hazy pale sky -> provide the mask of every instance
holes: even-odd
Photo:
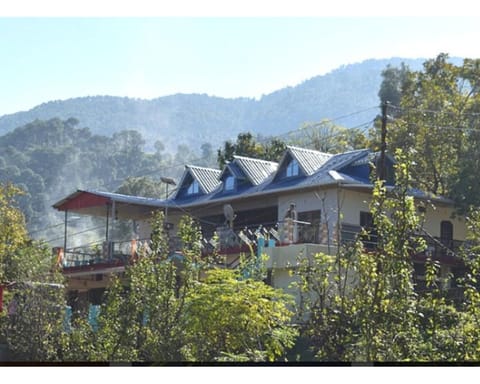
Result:
[[[443,51],[453,56],[480,58],[480,16],[376,16],[344,17],[337,15],[306,17],[201,17],[64,17],[55,14],[56,17],[0,17],[0,115],[29,109],[46,101],[91,95],[108,95],[144,98],[153,98],[176,93],[203,93],[223,97],[258,97],[286,86],[293,86],[314,76],[324,74],[342,65],[358,62],[371,58],[388,58],[393,56],[409,58],[425,57],[430,58]]]

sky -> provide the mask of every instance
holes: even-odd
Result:
[[[94,2],[83,0],[86,7],[61,8],[64,2],[45,7],[45,1],[31,3],[29,8],[22,6],[23,0],[16,0],[17,7],[0,10],[0,115],[26,110],[45,102],[83,96],[108,95],[150,99],[177,93],[200,93],[221,97],[244,97],[257,98],[287,86],[294,86],[312,77],[325,74],[341,66],[373,58],[403,57],[408,58],[431,58],[442,52],[461,57],[480,58],[480,15],[467,9],[460,10],[463,0],[457,0],[455,9],[442,8],[442,0],[436,6],[436,13],[429,8],[408,16],[398,10],[382,13],[374,12],[388,2],[379,2],[369,9],[341,8],[342,0],[334,2],[340,6],[328,11],[305,7],[282,7],[282,2],[269,3],[270,7],[255,7],[250,0],[243,0],[252,5],[251,10],[222,8],[222,4],[211,0],[191,3],[182,9],[183,0],[175,2],[178,7],[164,10],[122,6],[122,1],[109,4],[111,8],[93,7]],[[410,0],[401,3],[405,8]],[[136,0],[140,6],[145,0]],[[305,0],[297,0],[300,6]],[[365,5],[368,1],[356,2]]]

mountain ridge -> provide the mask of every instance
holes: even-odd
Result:
[[[378,91],[381,81],[381,72],[388,65],[398,66],[402,61],[413,70],[419,70],[425,59],[407,59],[395,57],[388,59],[369,59],[358,63],[343,65],[323,75],[314,76],[294,86],[285,87],[262,96],[258,99],[245,97],[227,98],[200,93],[190,94],[180,93],[148,99],[104,95],[76,97],[64,100],[53,100],[38,105],[28,110],[0,116],[0,135],[37,119],[44,120],[56,117],[63,119],[73,117],[79,120],[81,126],[89,127],[94,134],[110,135],[121,130],[130,129],[136,130],[144,136],[147,142],[152,144],[159,139],[167,149],[172,149],[181,144],[198,147],[204,142],[209,142],[216,148],[225,140],[234,138],[238,133],[247,131],[265,136],[280,134],[297,129],[304,123],[326,119],[338,119],[338,124],[349,128],[372,120],[379,113],[373,109],[378,103]],[[359,112],[370,108],[370,111]]]

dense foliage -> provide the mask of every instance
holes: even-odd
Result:
[[[360,238],[355,243],[342,247],[336,255],[318,254],[311,258],[302,259],[298,270],[299,286],[303,294],[303,309],[307,319],[302,329],[302,335],[318,361],[391,362],[476,362],[480,358],[478,337],[480,292],[477,283],[479,276],[479,249],[480,237],[478,212],[469,216],[470,246],[456,256],[463,258],[466,268],[466,275],[451,279],[463,290],[464,295],[461,300],[452,298],[444,287],[439,275],[438,261],[426,260],[426,291],[418,292],[414,287],[412,255],[423,250],[425,246],[421,238],[416,238],[420,220],[412,197],[407,194],[411,181],[411,160],[405,161],[397,151],[397,188],[388,196],[382,180],[376,182],[370,206],[375,226],[375,234],[378,239],[378,248],[366,250]]]
[[[272,361],[285,355],[287,349],[293,345],[296,332],[290,323],[293,314],[286,306],[291,302],[289,297],[260,281],[241,278],[239,272],[216,267],[214,258],[202,258],[198,242],[200,238],[198,229],[191,219],[185,217],[180,226],[180,235],[184,243],[182,253],[168,254],[167,240],[163,231],[163,216],[159,214],[152,218],[153,236],[150,248],[141,250],[138,260],[126,269],[124,279],[116,278],[107,293],[98,318],[98,327],[94,332],[89,324],[81,320],[75,322],[72,332],[65,336],[64,359],[76,361],[110,361],[161,362],[199,361],[204,362],[232,360],[245,360]]]
[[[56,269],[56,260],[49,249],[45,244],[33,241],[28,237],[23,215],[16,205],[15,199],[21,191],[14,186],[0,184],[0,284],[4,289],[4,310],[0,314],[0,342],[6,342],[13,357],[22,360],[46,361],[59,359],[58,355],[63,327],[65,300],[65,292],[63,284],[63,278]]]
[[[274,138],[267,139],[262,142],[255,139],[250,132],[238,134],[235,144],[230,141],[224,142],[223,149],[217,150],[217,162],[220,169],[224,167],[226,163],[233,160],[233,156],[236,155],[271,161],[278,162],[281,158],[286,149],[286,145],[284,141]]]
[[[141,134],[133,130],[117,132],[110,137],[92,134],[89,128],[80,128],[78,120],[71,118],[65,121],[55,118],[47,121],[34,121],[5,135],[0,138],[0,182],[12,182],[25,192],[18,200],[27,221],[27,226],[31,232],[37,232],[37,237],[47,238],[56,237],[55,227],[49,231],[49,227],[58,223],[62,220],[51,207],[52,204],[78,189],[95,189],[113,191],[120,187],[119,192],[128,194],[137,193],[145,193],[149,196],[158,193],[155,197],[163,197],[165,185],[159,185],[158,178],[167,174],[171,177],[179,177],[183,169],[183,160],[188,161],[200,155],[185,147],[179,147],[176,156],[165,153],[163,144],[156,142],[154,152],[148,153],[144,151],[145,141]],[[201,147],[204,166],[208,162],[214,162],[214,155],[209,144]]]
[[[412,171],[415,186],[423,190],[449,197],[455,200],[465,213],[470,205],[480,206],[480,184],[479,179],[474,171],[480,164],[479,144],[480,114],[480,59],[464,59],[462,63],[457,65],[445,54],[440,54],[436,58],[425,61],[422,71],[413,71],[403,66],[399,68],[387,68],[383,73],[384,80],[379,95],[383,101],[394,101],[387,110],[391,118],[388,123],[388,145],[393,152],[396,148],[415,151],[415,167]]]

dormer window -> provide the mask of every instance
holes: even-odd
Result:
[[[292,159],[288,165],[286,169],[286,177],[291,177],[298,176],[299,174],[299,165],[297,160],[296,159]]]
[[[231,176],[226,177],[224,183],[224,187],[225,191],[230,191],[234,190],[235,186],[235,179],[234,177],[230,175]]]
[[[188,186],[187,194],[190,195],[194,195],[199,193],[199,184],[197,180],[193,180],[189,187]]]

